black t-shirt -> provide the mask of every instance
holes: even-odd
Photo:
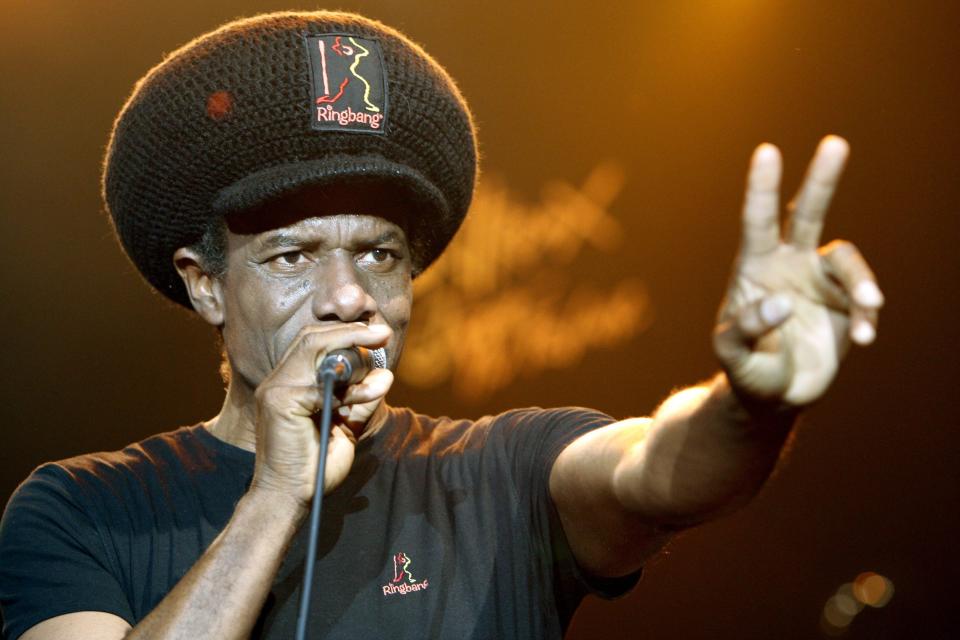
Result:
[[[560,638],[581,598],[590,591],[609,598],[623,593],[635,584],[638,575],[616,580],[589,579],[581,574],[568,548],[548,488],[549,471],[558,453],[578,436],[612,421],[609,417],[585,409],[517,410],[475,421],[428,418],[406,409],[391,409],[385,427],[358,444],[354,464],[344,484],[325,498],[309,628],[311,637],[332,639],[381,638]],[[0,595],[6,639],[13,640],[38,622],[65,613],[85,610],[110,612],[136,625],[165,597],[225,526],[252,478],[254,454],[220,441],[199,424],[150,438],[118,452],[87,455],[39,467],[15,492],[0,524]],[[294,634],[308,527],[302,526],[281,566],[252,637],[288,639]]]

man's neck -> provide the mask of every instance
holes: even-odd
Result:
[[[233,445],[252,452],[256,450],[256,402],[253,392],[242,385],[237,383],[234,377],[231,377],[220,413],[204,423],[205,428],[218,439]]]

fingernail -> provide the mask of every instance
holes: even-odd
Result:
[[[764,142],[757,147],[755,151],[755,158],[759,160],[768,161],[776,158],[778,154],[778,151],[776,146],[770,143]]]
[[[824,148],[831,147],[841,152],[845,152],[849,147],[848,142],[843,138],[833,134],[831,134],[824,137],[821,144]]]
[[[765,323],[769,325],[775,325],[783,321],[790,313],[792,309],[792,301],[788,295],[781,293],[768,297],[761,303],[760,310],[761,315]]]
[[[851,335],[853,340],[858,344],[865,345],[872,343],[875,338],[875,330],[869,322],[862,321],[857,323],[854,327]]]
[[[854,292],[854,298],[859,305],[870,307],[878,307],[883,304],[884,298],[878,287],[873,281],[865,280],[856,285]]]

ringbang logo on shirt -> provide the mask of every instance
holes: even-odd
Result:
[[[403,552],[399,552],[393,556],[393,578],[381,587],[384,596],[399,594],[400,595],[406,595],[412,592],[426,590],[429,586],[429,579],[424,579],[419,581],[410,573],[411,558]]]
[[[372,133],[383,133],[386,119],[386,77],[379,43],[374,40],[343,34],[326,34],[306,37],[312,78],[312,128],[318,130],[350,131]]]

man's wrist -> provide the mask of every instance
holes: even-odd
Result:
[[[720,403],[725,413],[736,423],[742,425],[748,434],[761,430],[766,433],[788,432],[801,412],[802,408],[785,402],[780,399],[759,398],[736,387],[730,380],[726,373],[722,371],[712,379],[710,394],[713,401]]]
[[[304,501],[287,491],[276,489],[254,481],[241,501],[244,506],[254,512],[267,514],[271,518],[289,522],[294,528],[298,528],[309,512],[309,503]]]

